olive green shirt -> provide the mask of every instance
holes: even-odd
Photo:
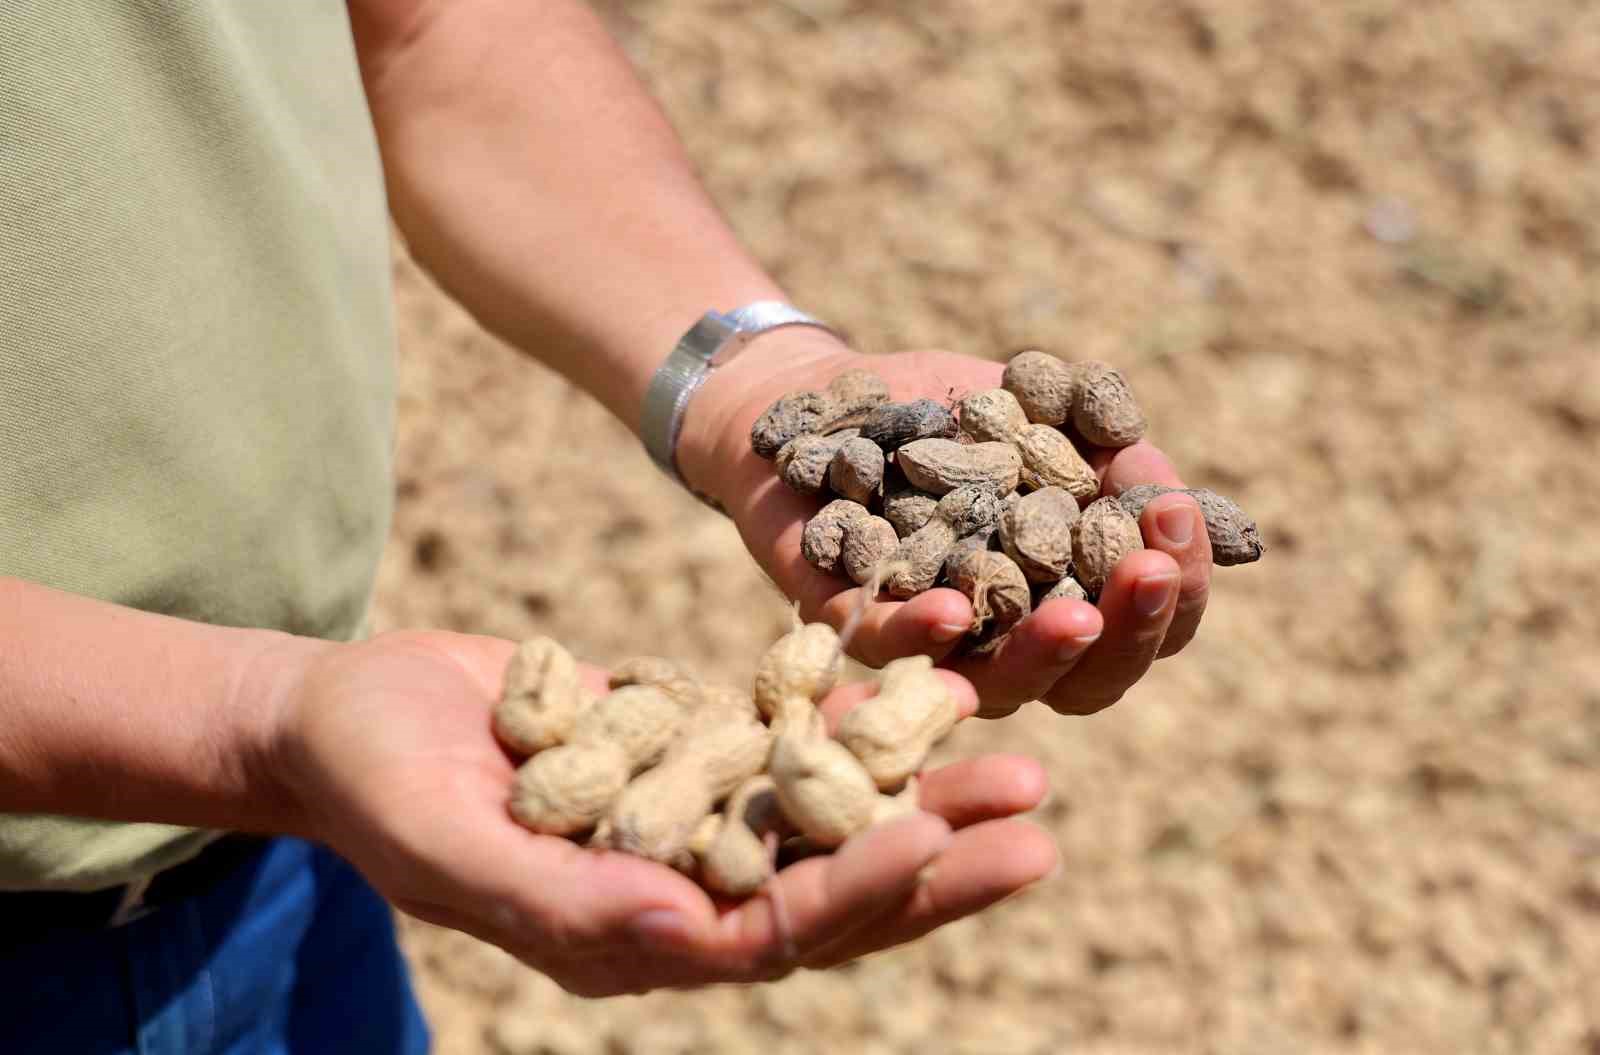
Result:
[[[388,226],[379,159],[343,0],[0,0],[0,573],[121,604],[215,624],[272,628],[331,638],[353,637],[361,628],[391,511],[394,374]],[[209,834],[168,827],[0,814],[0,889],[99,888],[153,872],[197,851]]]

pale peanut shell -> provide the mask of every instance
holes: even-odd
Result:
[[[943,679],[934,671],[930,657],[919,655],[891,661],[881,673],[879,693],[846,713],[838,728],[837,738],[859,760],[879,791],[897,789],[921,767],[933,745],[947,735],[959,717],[956,703]]]
[[[495,733],[504,745],[517,754],[528,755],[563,742],[569,734],[580,710],[594,698],[582,687],[577,662],[566,649],[549,637],[536,637],[521,643],[507,665],[501,698],[493,713],[492,722]]]

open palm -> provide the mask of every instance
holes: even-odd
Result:
[[[498,639],[435,632],[405,632],[318,653],[284,698],[282,764],[298,801],[305,804],[307,831],[351,859],[394,904],[420,918],[462,930],[506,949],[577,994],[598,996],[672,986],[769,979],[803,966],[826,966],[912,939],[1007,896],[1046,874],[1056,861],[1053,845],[1039,828],[1011,816],[1036,806],[1046,787],[1038,766],[1025,758],[988,755],[927,774],[920,787],[924,813],[861,834],[830,856],[809,858],[782,870],[771,890],[738,905],[717,903],[686,877],[664,866],[619,853],[584,849],[565,839],[535,835],[513,823],[505,806],[515,767],[491,736],[490,713],[515,643]],[[823,705],[832,722],[871,692],[864,684],[837,690]],[[977,705],[969,684],[947,674],[966,715]],[[599,690],[604,674],[589,672]]]
[[[1169,494],[1150,502],[1140,520],[1146,548],[1123,559],[1095,605],[1065,599],[1048,602],[1020,623],[996,652],[984,659],[962,659],[952,653],[974,617],[968,599],[953,589],[932,589],[908,601],[873,600],[851,644],[851,655],[873,667],[908,654],[928,654],[969,678],[979,693],[985,718],[1009,714],[1027,700],[1042,699],[1062,713],[1087,714],[1112,704],[1144,674],[1153,660],[1179,650],[1196,634],[1210,582],[1211,552],[1199,510],[1185,494]],[[885,378],[896,401],[927,397],[946,401],[999,386],[1003,367],[998,363],[936,350],[867,357],[848,352],[797,358],[780,370],[753,363],[740,374],[742,356],[706,385],[708,407],[689,423],[697,432],[686,436],[684,469],[729,509],[751,554],[786,595],[800,603],[802,616],[840,626],[862,604],[862,589],[811,567],[799,553],[804,524],[821,504],[782,485],[771,464],[750,451],[749,427],[774,399],[795,390],[820,389],[845,369],[864,367]],[[1183,486],[1168,458],[1153,445],[1143,442],[1121,450],[1092,450],[1088,456],[1109,495],[1144,482]]]

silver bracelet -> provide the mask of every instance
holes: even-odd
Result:
[[[708,310],[680,339],[652,379],[644,397],[640,436],[653,461],[667,474],[684,484],[674,456],[686,411],[694,393],[716,367],[728,361],[757,336],[785,326],[812,326],[839,337],[834,328],[786,303],[775,301],[755,301],[726,314]]]

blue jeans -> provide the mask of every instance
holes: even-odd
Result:
[[[177,902],[121,927],[65,934],[13,949],[0,933],[0,1052],[76,1055],[276,1055],[326,1052],[341,1055],[418,1055],[428,1049],[428,1034],[395,942],[390,908],[349,865],[325,849],[298,840],[278,839],[204,895]]]

